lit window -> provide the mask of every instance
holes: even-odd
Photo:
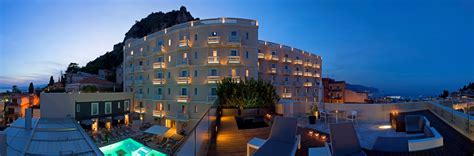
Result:
[[[91,103],[91,115],[98,115],[99,113],[99,106],[98,108],[99,104],[97,103]]]
[[[171,56],[168,56],[168,62],[171,62]]]
[[[140,52],[143,52],[143,48],[140,48]]]
[[[171,46],[171,39],[168,40],[168,45]]]
[[[194,112],[197,113],[198,112],[198,108],[196,104],[194,107]]]
[[[112,108],[111,107],[112,103],[110,102],[106,102],[105,105],[105,114],[111,114]]]
[[[120,110],[121,106],[121,103],[119,102],[118,101],[117,106]]]
[[[124,101],[124,105],[125,111],[129,111],[130,109],[129,105],[129,101]]]
[[[245,72],[246,77],[249,77],[249,70],[247,68]]]
[[[132,51],[131,50],[130,55],[134,55],[134,52]]]

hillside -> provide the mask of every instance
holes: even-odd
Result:
[[[199,19],[193,17],[190,12],[189,13],[183,5],[179,10],[174,10],[166,13],[160,12],[151,13],[146,17],[135,23],[125,34],[124,40],[121,42],[114,45],[112,51],[108,52],[92,61],[88,62],[85,66],[78,69],[81,71],[90,73],[97,74],[99,69],[105,69],[112,70],[123,62],[123,43],[126,39],[133,38],[140,38],[168,27],[178,24]]]

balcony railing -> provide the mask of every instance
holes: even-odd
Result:
[[[153,84],[156,85],[161,85],[165,84],[165,79],[163,78],[157,78],[153,79]]]
[[[217,95],[209,95],[207,98],[208,103],[209,102],[213,102],[217,99]]]
[[[303,64],[303,61],[299,59],[296,59],[294,62],[294,64],[299,64],[299,65]]]
[[[282,98],[291,98],[292,96],[292,94],[290,93],[282,93]]]
[[[278,61],[279,59],[280,58],[276,55],[271,55],[271,60]]]
[[[154,95],[153,98],[155,100],[163,100],[163,95]]]
[[[166,112],[161,110],[153,110],[153,116],[156,117],[162,117],[166,116]]]
[[[220,82],[220,76],[208,76],[207,79],[207,83],[212,84]]]
[[[315,64],[317,63],[313,64],[313,67],[319,69],[320,69],[320,64]]]
[[[282,61],[285,63],[292,63],[292,62],[291,58],[285,57],[285,59],[284,57]]]
[[[303,74],[303,72],[301,71],[294,71],[293,74],[295,76],[302,76]]]
[[[156,54],[159,54],[165,52],[164,46],[160,45],[162,46],[157,46],[152,48],[152,52]]]
[[[219,56],[209,56],[208,59],[208,64],[219,64],[220,58]]]
[[[312,87],[313,85],[313,83],[311,82],[304,82],[304,87]]]
[[[228,56],[228,63],[231,64],[240,64],[240,56]]]
[[[229,40],[228,40],[227,44],[233,46],[241,46],[241,40],[239,36],[229,36]]]
[[[258,58],[260,59],[264,59],[265,58],[265,54],[263,53],[258,53]]]
[[[168,118],[174,119],[180,121],[188,121],[189,119],[189,115],[188,113],[184,113],[180,112],[181,113],[178,113],[167,115]]]
[[[314,65],[310,62],[305,62],[304,65],[306,67],[312,67]]]
[[[190,84],[191,82],[191,77],[178,77],[177,80],[177,84]]]
[[[270,71],[269,69],[268,73],[275,74],[277,73],[277,69],[275,68],[270,68]]]
[[[310,72],[304,72],[304,76],[311,77],[314,75]]]
[[[320,78],[320,74],[319,73],[315,73],[312,75],[316,78]]]
[[[153,64],[153,68],[156,69],[165,69],[166,67],[164,62],[156,62],[154,63]]]
[[[189,102],[189,96],[187,95],[178,95],[176,98],[178,103],[179,102],[185,102],[183,103]]]
[[[220,36],[209,36],[207,41],[209,45],[210,44],[219,44],[220,42]]]
[[[178,49],[186,49],[190,48],[189,40],[185,39],[186,40],[179,40],[178,47]]]

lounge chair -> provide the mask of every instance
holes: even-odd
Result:
[[[417,133],[423,133],[424,127],[426,123],[425,121],[425,117],[420,115],[406,115],[405,118],[405,127],[406,133],[410,134]]]
[[[332,124],[329,126],[330,132],[331,147],[332,155],[335,156],[344,156],[348,155],[355,156],[366,156],[366,154],[361,147],[354,127],[352,123],[335,123],[337,124]]]
[[[252,155],[257,156],[278,155],[283,156],[294,156],[296,152],[298,144],[297,129],[297,119],[293,118],[289,118],[278,116],[273,119],[274,121],[271,130],[270,135],[266,142],[260,147],[259,146],[258,150]]]

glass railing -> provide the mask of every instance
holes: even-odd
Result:
[[[439,101],[437,102],[431,102],[427,105],[428,109],[429,109],[446,123],[448,124],[462,134],[474,141],[474,116],[470,115],[469,111],[466,111],[466,109],[462,110],[456,110],[451,107],[446,106],[444,105],[451,102],[447,101]]]

